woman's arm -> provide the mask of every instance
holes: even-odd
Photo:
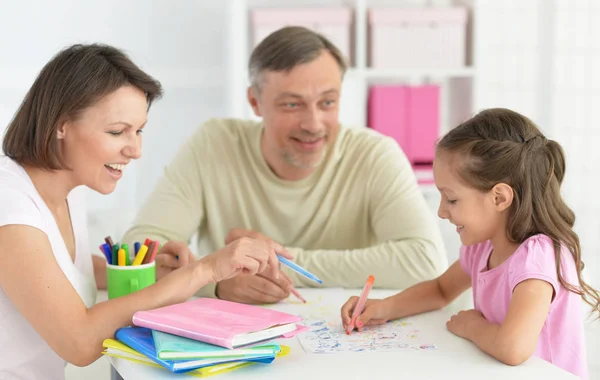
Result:
[[[104,258],[97,255],[92,255],[92,260],[94,275],[96,283],[98,289],[106,289],[107,280],[106,277],[106,267],[107,263]]]
[[[22,225],[7,225],[0,228],[0,285],[17,309],[57,354],[70,363],[81,366],[88,365],[101,356],[103,340],[114,336],[116,329],[129,325],[135,312],[186,301],[201,287],[209,283],[232,277],[240,272],[255,273],[262,271],[268,266],[276,272],[277,252],[292,259],[281,247],[256,240],[241,239],[216,252],[177,270],[153,285],[130,295],[103,302],[87,309],[80,297],[59,267],[45,233],[33,227]]]

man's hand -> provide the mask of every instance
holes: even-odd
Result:
[[[248,237],[248,238],[264,240],[270,242],[273,240],[268,237],[258,232],[252,230],[248,230],[239,228],[231,228],[225,240],[226,245],[230,243],[243,237]]]
[[[232,279],[224,281],[218,283],[216,290],[217,297],[226,300],[249,304],[265,304],[278,302],[288,297],[293,286],[292,281],[281,271],[279,279],[275,279],[266,272],[253,276],[247,275],[240,275]],[[226,245],[241,238],[248,238],[261,240],[270,243],[275,243],[272,239],[265,235],[255,231],[238,228],[233,228],[229,232],[225,240]],[[286,255],[285,249],[282,246],[282,252],[277,253]]]
[[[222,299],[247,304],[266,304],[278,302],[288,297],[292,286],[292,282],[283,272],[279,272],[279,279],[276,279],[266,274],[270,272],[266,271],[257,275],[240,274],[233,278],[218,283],[216,289],[216,296]]]
[[[195,260],[194,256],[187,245],[184,242],[170,241],[163,245],[155,257],[156,267],[156,279],[159,280],[178,268],[185,266]]]

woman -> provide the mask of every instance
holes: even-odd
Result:
[[[87,235],[83,205],[75,187],[83,185],[106,195],[112,192],[129,162],[141,156],[141,135],[150,105],[162,94],[160,84],[141,70],[116,48],[99,45],[75,45],[60,52],[41,71],[10,124],[3,141],[4,156],[0,156],[0,294],[0,378],[38,379],[42,378],[63,379],[65,361],[81,366],[88,365],[101,356],[103,339],[113,336],[118,328],[128,325],[134,312],[185,301],[204,285],[230,278],[241,272],[255,273],[263,271],[269,263],[277,264],[276,251],[290,257],[280,246],[258,240],[243,239],[172,273],[156,284],[130,295],[96,304],[91,254],[86,251]],[[274,272],[279,265],[269,265]]]

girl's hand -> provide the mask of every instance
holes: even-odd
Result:
[[[388,300],[374,299],[368,299],[362,312],[357,319],[354,327],[361,331],[363,330],[365,326],[380,325],[385,323],[390,319],[391,307]],[[358,301],[359,297],[353,296],[341,307],[341,317],[344,330],[346,330],[351,321],[354,309]]]
[[[207,256],[200,260],[202,264],[206,264],[211,271],[212,279],[214,283],[229,279],[240,273],[253,274],[261,273],[268,268],[270,274],[274,279],[279,279],[279,260],[276,255],[279,254],[289,259],[294,259],[283,247],[272,241],[243,237],[229,243],[226,247]]]
[[[483,314],[476,310],[473,309],[465,311],[461,311],[457,314],[452,316],[450,320],[446,324],[448,330],[454,334],[460,337],[467,339],[467,335],[469,330],[469,326],[472,322],[476,320],[485,319]]]

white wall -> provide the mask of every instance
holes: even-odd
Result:
[[[475,63],[477,67],[475,95],[475,110],[490,107],[508,107],[531,117],[547,135],[556,140],[564,147],[567,161],[567,172],[563,190],[565,199],[577,216],[575,228],[580,237],[582,248],[582,257],[587,266],[583,276],[596,287],[600,287],[600,197],[595,193],[600,185],[600,150],[596,147],[600,135],[598,111],[600,100],[600,2],[595,0],[516,0],[486,1],[478,0],[477,5]]]
[[[207,118],[231,114],[228,89],[227,44],[229,38],[226,27],[228,3],[220,1],[186,1],[175,3],[167,0],[142,1],[138,0],[90,2],[55,0],[51,2],[30,0],[20,1],[0,0],[0,131],[4,130],[35,77],[44,64],[63,47],[76,43],[107,43],[125,50],[135,62],[164,85],[164,96],[150,110],[148,123],[144,135],[144,154],[142,159],[129,166],[116,191],[107,197],[88,191],[88,200],[90,211],[90,234],[92,250],[108,234],[118,236],[127,227],[144,198],[149,194],[163,170],[183,141]]]
[[[91,209],[117,208],[135,208],[150,191],[165,165],[185,138],[207,117],[226,115],[229,111],[226,99],[227,68],[223,66],[225,53],[224,46],[228,36],[223,32],[226,4],[220,1],[192,1],[178,2],[177,6],[168,0],[142,1],[127,1],[107,0],[100,2],[86,2],[62,0],[46,1],[2,1],[0,6],[0,125],[4,129],[39,70],[59,49],[77,42],[98,42],[111,44],[128,52],[134,61],[164,84],[165,95],[150,111],[148,124],[144,136],[144,156],[126,174],[114,194],[106,197],[90,193],[89,197]]]
[[[39,69],[62,47],[77,42],[104,42],[125,49],[137,63],[163,83],[166,95],[150,111],[148,127],[144,136],[144,157],[129,170],[115,193],[107,197],[89,193],[90,208],[98,215],[97,220],[110,220],[111,209],[122,208],[134,211],[151,190],[166,164],[183,141],[205,118],[239,114],[239,102],[233,102],[232,67],[236,68],[237,80],[246,66],[238,53],[230,51],[235,44],[230,38],[236,26],[229,21],[235,5],[244,4],[243,0],[219,1],[187,1],[174,3],[167,0],[143,1],[139,0],[91,2],[56,0],[52,2],[27,0],[19,1],[0,0],[0,126],[6,126]],[[594,148],[600,132],[595,112],[600,102],[600,31],[597,21],[600,17],[600,2],[595,0],[476,0],[474,63],[476,67],[474,109],[502,106],[512,108],[529,116],[566,148],[569,173],[564,187],[566,199],[578,215],[577,230],[580,234],[587,266],[586,276],[597,286],[600,282],[600,217],[600,198],[593,193],[600,183],[600,150]],[[425,0],[372,0],[369,5],[422,4]],[[250,6],[274,5],[275,0],[247,0]],[[321,2],[310,0],[284,0],[284,4],[313,4]],[[456,247],[456,238],[449,229],[446,234],[450,247]],[[328,0],[329,4],[352,4],[354,1]],[[236,22],[244,15],[238,11]],[[434,4],[451,3],[439,0]]]

